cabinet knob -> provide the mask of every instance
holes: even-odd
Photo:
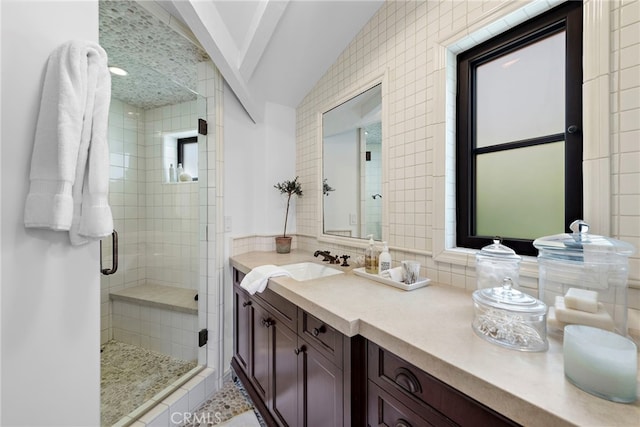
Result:
[[[398,419],[400,420],[396,421],[395,427],[411,427],[411,424],[407,421],[402,419]]]
[[[405,368],[398,368],[396,371],[395,382],[398,386],[411,393],[421,392],[422,390],[419,380],[415,376],[412,372]]]
[[[319,327],[321,328],[313,328],[312,333],[313,336],[316,337],[321,333],[327,332],[326,331],[326,327],[323,325]]]
[[[294,351],[295,354],[298,355],[302,352],[304,352],[306,349],[304,345],[299,348],[296,348]]]
[[[252,302],[250,301],[246,301],[242,303],[242,307],[244,307],[251,306],[252,304]]]
[[[264,317],[261,321],[262,326],[263,326],[267,328],[271,327],[275,322],[271,319],[264,319]]]

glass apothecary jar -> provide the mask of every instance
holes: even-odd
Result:
[[[502,244],[500,238],[496,237],[491,244],[482,248],[476,255],[476,271],[477,289],[493,288],[502,284],[505,278],[510,278],[514,285],[518,287],[519,281],[519,265],[521,261],[521,257],[515,253],[512,249]]]
[[[475,290],[472,295],[475,312],[472,328],[478,336],[492,343],[515,350],[536,352],[548,350],[546,313],[548,306],[535,298],[512,287],[512,282],[510,278],[504,278],[502,286]]]
[[[532,243],[539,251],[538,259],[539,277],[539,298],[549,306],[548,325],[550,331],[561,332],[566,324],[579,324],[612,331],[627,337],[627,299],[628,257],[636,252],[631,244],[611,238],[588,233],[589,225],[580,219],[569,225],[572,232],[539,238]]]

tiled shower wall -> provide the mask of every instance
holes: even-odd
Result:
[[[145,146],[138,141],[144,141],[144,124],[140,119],[144,111],[113,98],[110,105],[108,136],[110,155],[110,188],[109,199],[114,219],[114,226],[119,234],[119,264],[117,273],[107,276],[101,274],[101,344],[113,338],[112,332],[111,303],[109,297],[109,292],[144,283],[145,273],[144,261],[141,257],[143,243],[142,236],[146,227],[145,220],[145,204],[144,197],[140,198],[140,190],[144,188],[144,173],[146,161]],[[102,243],[103,250],[102,259],[105,268],[110,268],[112,264],[110,239],[104,239]]]
[[[448,113],[445,107],[445,87],[441,83],[444,58],[438,47],[459,35],[461,39],[480,27],[488,37],[513,25],[504,16],[531,2],[491,1],[470,1],[408,2],[387,1],[344,51],[297,108],[297,168],[306,196],[297,201],[297,242],[303,250],[311,251],[321,247],[352,255],[362,254],[363,245],[332,245],[317,242],[319,186],[318,112],[328,110],[349,93],[356,94],[359,89],[384,75],[386,79],[383,102],[387,109],[383,138],[388,157],[388,180],[384,184],[389,205],[386,231],[395,261],[411,257],[421,261],[427,275],[441,283],[472,289],[476,286],[473,251],[450,262],[436,258],[436,248],[445,246],[445,229],[451,229],[449,216],[440,205],[447,201],[453,170],[445,161]],[[599,101],[586,94],[584,104],[590,108],[596,101],[611,105],[610,117],[599,118],[611,124],[611,133],[603,138],[609,152],[604,159],[610,167],[612,184],[610,229],[601,232],[626,241],[640,249],[640,77],[640,13],[638,1],[611,1],[589,0],[584,5],[591,12],[603,7],[611,25],[608,41],[611,68],[603,73],[610,79],[609,98]],[[630,307],[640,308],[640,256],[637,252],[630,260]],[[541,1],[533,4],[529,11],[547,9],[558,1]],[[536,290],[537,278],[531,273],[522,284]],[[588,42],[584,50],[591,55],[594,48]],[[586,39],[593,41],[598,35],[586,35]],[[522,12],[524,20],[528,12]]]
[[[144,237],[145,249],[143,258],[146,272],[145,278],[147,283],[194,289],[198,289],[198,266],[199,252],[198,237],[199,181],[171,183],[166,182],[167,170],[163,166],[163,135],[197,129],[198,115],[197,100],[184,103],[146,110],[144,114],[144,142],[146,153],[145,186],[144,197],[146,201],[146,225]]]
[[[114,218],[114,225],[119,234],[119,267],[115,275],[101,276],[101,344],[113,338],[110,296],[111,291],[148,283],[195,289],[199,287],[199,243],[198,239],[199,189],[198,182],[166,184],[162,164],[163,134],[197,129],[197,100],[150,110],[142,110],[114,99],[111,103],[109,120],[110,174],[110,202]],[[106,239],[103,243],[103,261],[106,268],[111,266],[111,243]]]

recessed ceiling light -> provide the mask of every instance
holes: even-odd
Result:
[[[108,68],[110,72],[114,75],[121,76],[127,76],[128,74],[129,73],[125,70],[121,68],[113,66],[109,66]]]

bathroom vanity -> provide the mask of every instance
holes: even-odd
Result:
[[[267,252],[253,252],[232,257],[234,308],[234,355],[231,364],[269,425],[326,426],[519,425],[637,425],[640,415],[640,404],[618,404],[593,397],[570,384],[564,379],[561,341],[551,336],[548,352],[526,353],[498,347],[478,338],[472,331],[473,305],[470,292],[437,284],[407,292],[359,277],[346,268],[343,274],[300,282],[288,277],[272,278],[266,291],[251,296],[239,286],[242,277],[254,267],[265,264],[281,265],[314,260],[311,254],[295,252],[284,255]]]

